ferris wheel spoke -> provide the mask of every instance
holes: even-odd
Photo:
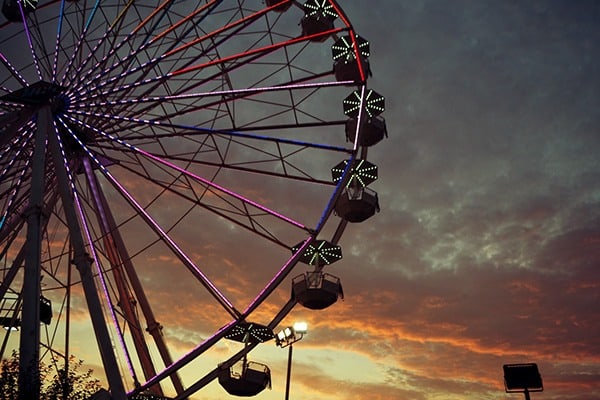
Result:
[[[209,292],[223,307],[227,311],[233,316],[238,317],[239,313],[232,304],[203,273],[166,232],[143,208],[133,197],[107,170],[103,169],[104,175],[120,194],[127,200],[137,213],[139,213],[150,228],[158,234],[161,239],[184,264],[205,287]]]
[[[83,46],[85,45],[91,48],[85,59],[80,61],[79,65],[74,71],[72,75],[73,78],[77,77],[81,71],[93,57],[102,42],[102,39],[96,43],[95,47],[91,47],[87,41],[87,37],[89,33],[89,29],[90,23],[96,13],[97,8],[100,0],[96,0],[96,1],[86,23],[84,17],[85,9],[73,15],[82,17],[81,21],[81,30],[78,34],[79,27],[71,25],[70,19],[67,19],[71,27],[72,36],[75,40],[71,54],[64,70],[63,76],[59,82],[63,85],[69,85],[73,82],[69,77],[72,69],[77,61],[77,58],[83,56]],[[102,37],[103,38],[109,35],[109,31],[105,30]],[[78,2],[74,3],[78,6]]]
[[[174,45],[167,49],[159,56],[151,59],[136,68],[130,69],[124,68],[123,72],[93,87],[94,92],[117,81],[122,80],[128,76],[148,69],[152,70],[159,63],[179,55],[189,49],[202,43],[202,42],[211,40],[221,33],[236,27],[240,29],[247,23],[264,15],[268,10],[263,9],[241,19],[193,40],[184,45],[175,47],[179,41],[193,31],[190,27],[182,37],[178,37]],[[170,74],[160,74],[154,78],[144,79],[138,79],[138,82],[144,82],[144,84],[158,82],[167,78]],[[204,49],[186,63],[191,64],[196,59],[206,56],[208,52],[216,47],[214,43]],[[206,12],[205,16],[223,1],[212,1],[204,6],[200,11]],[[172,33],[174,29],[168,29],[161,35],[156,38],[164,38],[164,33]],[[130,54],[129,58],[134,58],[138,53]],[[142,45],[139,50],[145,50],[145,46]],[[113,66],[122,66],[122,63],[118,63]],[[112,71],[111,67],[106,73]],[[172,27],[177,27],[177,23]],[[102,92],[106,94],[106,89]],[[196,21],[194,25],[199,24]],[[148,42],[153,44],[154,41]],[[199,21],[203,21],[201,17]]]
[[[18,7],[20,12],[25,34],[31,55],[33,63],[35,67],[39,80],[43,79],[39,64],[38,63],[38,58],[33,44],[32,37],[31,33],[23,7],[24,7],[21,1],[18,1]]]
[[[160,102],[169,102],[185,100],[193,100],[213,98],[227,98],[238,99],[252,95],[273,92],[288,92],[292,90],[323,89],[329,87],[345,86],[349,83],[346,81],[339,82],[335,80],[330,82],[289,83],[276,86],[253,87],[238,89],[214,90],[203,92],[183,93],[170,95],[143,97],[133,97],[114,100],[105,100],[81,103],[77,108],[109,107],[123,105],[141,105],[147,103],[156,104]],[[207,105],[202,105],[198,107],[206,108],[214,104],[210,103]],[[165,119],[169,119],[166,115]]]
[[[82,83],[75,89],[80,90],[84,89],[89,92],[108,85],[113,85],[118,83],[129,75],[142,73],[142,77],[150,71],[155,68],[157,64],[163,60],[164,56],[154,56],[135,68],[130,68],[131,64],[136,61],[139,55],[148,51],[154,46],[162,52],[173,49],[177,44],[181,40],[194,32],[194,27],[198,25],[221,1],[212,0],[193,11],[190,15],[185,16],[179,21],[171,25],[161,33],[153,37],[149,40],[147,39],[137,48],[133,48],[126,57],[117,59],[109,68],[102,68],[106,61],[120,49],[124,45],[128,43],[128,39],[134,36],[141,28],[149,23],[153,17],[154,18],[158,15],[158,11],[164,8],[170,1],[164,3],[156,9],[136,27],[119,43],[111,47],[108,53],[102,60],[86,71],[83,77],[78,80]],[[162,44],[163,40],[166,42],[166,38],[169,33],[173,33],[176,29],[185,23],[191,21],[196,17],[200,17],[185,32],[164,49]],[[119,74],[110,78],[111,73],[119,68],[122,72]],[[105,77],[109,77],[103,84],[100,80]],[[138,80],[144,79],[139,77]],[[147,34],[147,38],[151,35]]]
[[[160,53],[173,49],[178,42],[194,31],[194,27],[201,23],[204,19],[222,0],[211,0],[180,20],[170,25],[162,32],[154,36],[149,41],[150,32],[139,48],[131,51],[125,58],[117,60],[112,66],[97,73],[93,79],[90,79],[93,72],[98,70],[99,64],[90,69],[81,81],[86,83],[86,85],[92,85],[118,68],[122,69],[123,71],[136,73],[140,70],[149,69],[153,68],[162,60],[163,56],[155,56],[151,58],[146,62],[132,70],[127,67],[133,63],[139,54],[148,50],[155,44],[158,51],[162,49],[162,42],[167,40],[167,35],[174,32],[177,28],[190,21],[194,21],[191,27],[186,30],[182,35],[178,35],[176,40]],[[156,17],[158,9],[156,10],[134,29],[128,37],[132,36],[136,32],[144,25],[148,23],[152,17]],[[127,42],[124,40],[116,46],[112,48],[106,58]],[[170,1],[162,4],[170,4]],[[119,77],[125,77],[122,73]],[[193,18],[197,18],[196,22]]]
[[[61,0],[59,15],[57,23],[57,32],[56,36],[54,54],[52,66],[51,82],[56,82],[57,79],[59,54],[62,48],[61,45],[61,39],[63,27],[65,6],[65,0]]]
[[[165,191],[176,195],[184,199],[193,205],[201,207],[223,219],[244,228],[265,239],[285,248],[290,248],[289,244],[284,243],[274,234],[269,229],[265,224],[260,221],[260,217],[264,218],[265,214],[259,214],[251,212],[244,204],[237,205],[215,192],[202,188],[201,193],[197,193],[198,190],[190,187],[187,191],[193,192],[193,196],[189,194],[184,193],[181,188],[151,179],[148,176],[128,167],[123,167],[140,178],[147,180],[160,187]],[[218,200],[219,204],[215,204],[215,199],[210,203],[201,200],[209,192],[214,196],[218,196]]]
[[[303,42],[308,42],[313,39],[321,37],[326,37],[348,28],[338,28],[325,32],[291,39],[278,43],[271,43],[270,45],[257,48],[253,48],[225,57],[221,57],[217,54],[211,57],[211,61],[193,66],[195,60],[205,57],[223,41],[229,39],[234,35],[268,12],[271,8],[265,8],[237,20],[185,44],[166,52],[161,56],[145,63],[136,68],[129,69],[92,88],[94,91],[98,91],[104,96],[145,85],[155,84],[167,79],[173,80],[178,75],[191,73],[212,66],[220,66],[220,71],[217,75],[239,67],[242,62],[246,63],[251,60],[259,58],[280,48]],[[203,46],[202,51],[188,60],[176,70],[166,73],[160,73],[154,77],[148,78],[139,78],[132,84],[121,85],[112,89],[99,91],[99,89],[123,80],[129,75],[135,74],[148,67],[152,68],[160,61],[166,61],[193,47],[210,40],[214,41],[208,46]],[[239,61],[231,67],[223,68],[226,64],[233,61]],[[85,97],[81,100],[87,101],[92,97]],[[228,33],[223,37],[218,36],[224,33]],[[202,84],[198,82],[195,86]],[[265,38],[268,33],[264,33]]]
[[[89,75],[82,79],[81,77],[82,73],[91,61],[95,59],[97,64],[95,65],[105,65],[110,56],[104,56],[103,52],[113,48],[119,36],[115,31],[115,27],[119,27],[119,24],[123,19],[126,14],[126,10],[131,6],[132,2],[130,1],[128,6],[118,14],[114,20],[108,22],[108,17],[104,11],[102,6],[99,0],[97,0],[93,7],[87,20],[85,23],[65,70],[62,80],[63,84],[72,84],[74,80],[77,82],[84,82]],[[72,68],[76,61],[77,56],[83,57],[84,45],[88,47],[88,52],[84,59],[79,62],[79,66],[71,73]],[[109,26],[106,28],[101,28],[103,23],[91,24],[94,20],[104,17],[103,21]],[[102,29],[101,35],[96,39],[91,35],[99,29]],[[107,5],[108,8],[114,8],[114,5]],[[95,41],[95,45],[91,46],[90,43]]]
[[[139,148],[133,147],[137,153],[154,162],[175,171],[183,177],[188,178],[200,185],[200,193],[193,196],[187,196],[172,187],[177,185],[162,186],[172,191],[174,190],[179,194],[191,201],[196,202],[200,205],[222,216],[230,215],[227,219],[235,222],[249,229],[262,236],[272,237],[267,230],[260,230],[262,225],[257,221],[257,217],[267,215],[274,217],[296,227],[306,231],[311,230],[303,224],[272,210],[265,206],[255,201],[249,199],[233,191],[215,183],[208,179],[199,176],[183,168]],[[204,196],[205,190],[209,190],[217,199],[217,203],[209,204],[201,200]],[[194,193],[199,193],[182,179],[180,186],[186,186]],[[243,217],[246,222],[240,221],[234,217]],[[235,204],[234,201],[239,202],[239,206]],[[162,185],[160,182],[154,181],[157,184]],[[142,175],[147,179],[150,177]],[[181,180],[176,177],[176,181]],[[258,211],[250,211],[254,209]]]
[[[26,80],[19,72],[10,62],[5,55],[1,52],[0,53],[0,60],[5,67],[9,72],[23,87],[28,86],[28,82]],[[3,89],[6,93],[11,92],[7,89],[3,88]]]
[[[253,49],[240,53],[221,58],[204,63],[182,68],[169,74],[169,76],[176,76],[193,72],[217,65],[224,65],[232,61],[246,61],[246,58],[259,54],[261,55],[269,53],[280,48],[317,38],[330,36],[345,30],[345,28],[335,28],[325,32],[291,39],[285,42],[276,43],[271,45],[260,48]]]
[[[53,72],[53,49],[51,48],[53,44],[52,35],[47,32],[42,32],[40,26],[39,19],[37,13],[33,13],[30,18],[31,21],[30,26],[31,38],[33,47],[32,50],[35,55],[35,57],[38,61],[39,70],[41,71],[40,80],[52,80]]]
[[[328,72],[324,74],[314,75],[276,86],[245,89],[214,90],[216,96],[210,95],[206,92],[191,94],[182,94],[167,96],[163,98],[121,100],[113,105],[125,101],[128,108],[120,107],[115,111],[120,114],[127,112],[135,119],[140,115],[151,117],[150,110],[159,107],[152,121],[156,122],[177,120],[187,115],[195,115],[198,111],[214,110],[216,119],[225,117],[230,118],[229,104],[243,100],[262,104],[273,111],[265,115],[257,116],[254,120],[235,125],[237,130],[247,130],[252,127],[258,130],[267,129],[271,130],[283,128],[272,123],[261,126],[257,123],[288,114],[292,114],[297,127],[306,126],[311,123],[333,123],[315,115],[303,110],[299,107],[318,91],[333,87],[344,85],[349,82],[309,82],[331,74]],[[262,100],[261,96],[275,92],[289,93],[289,100],[280,99],[276,104],[271,100]],[[178,111],[166,111],[165,104],[169,109],[176,107]],[[140,108],[138,101],[149,104]],[[201,121],[197,121],[195,126],[205,126]],[[114,103],[106,102],[101,104],[109,106]],[[204,81],[206,82],[216,77],[216,75]],[[343,120],[334,123],[345,124]],[[299,95],[303,92],[307,93],[303,96]],[[133,106],[138,106],[134,111]],[[205,98],[208,102],[202,102]]]
[[[179,136],[184,132],[190,132],[183,135],[203,135],[216,134],[224,136],[258,140],[268,142],[275,142],[279,143],[345,153],[349,152],[349,148],[320,143],[309,142],[279,137],[254,134],[242,131],[230,130],[217,130],[198,126],[178,124],[165,122],[98,113],[87,112],[80,110],[74,110],[71,114],[77,114],[86,117],[96,117],[102,119],[132,123],[136,126],[156,127],[165,129],[165,134],[154,134],[152,139],[173,137],[175,135],[171,132],[177,131]],[[127,147],[134,145],[127,143],[118,137],[103,132],[86,123],[66,115],[67,118],[115,141]],[[148,136],[131,134],[121,134],[129,141],[137,140],[144,141],[148,141]],[[282,129],[286,126],[272,127],[270,129]],[[314,127],[314,124],[306,124],[305,127]],[[339,120],[333,124],[340,125]]]
[[[170,249],[188,269],[203,285],[208,291],[232,316],[236,317],[240,315],[233,305],[209,279],[191,259],[177,244],[169,235],[150,215],[139,203],[96,157],[91,150],[63,123],[75,141],[77,141],[89,158],[92,159],[95,165],[118,192],[141,217],[146,223],[160,238],[163,243],[167,245]]]
[[[176,171],[186,177],[189,178],[205,187],[212,189],[213,193],[218,192],[225,196],[230,197],[242,203],[242,208],[238,208],[238,212],[242,212],[245,214],[251,219],[248,207],[252,207],[255,208],[261,212],[275,217],[303,230],[310,230],[305,225],[270,209],[233,191],[215,183],[205,178],[203,178],[185,169],[174,164],[137,147],[132,147],[136,152],[151,160]],[[231,202],[225,200],[226,204]]]

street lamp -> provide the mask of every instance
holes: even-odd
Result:
[[[296,322],[293,326],[285,328],[276,335],[276,344],[282,348],[289,347],[288,354],[287,375],[286,379],[285,400],[289,400],[289,394],[291,375],[291,367],[293,347],[293,343],[301,340],[308,330],[307,323],[303,322]]]
[[[525,400],[530,400],[529,392],[539,392],[543,391],[543,384],[541,375],[538,369],[537,364],[533,363],[527,363],[525,364],[507,364],[503,366],[505,385],[505,389],[507,393],[524,393]]]

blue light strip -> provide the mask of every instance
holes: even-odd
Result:
[[[96,13],[100,0],[97,0],[88,19],[88,20],[84,29],[84,31],[87,31],[92,20]]]
[[[308,147],[341,152],[349,152],[350,150],[344,147],[322,144],[300,141],[289,139],[277,138],[266,136],[226,130],[217,130],[189,125],[164,123],[159,121],[155,121],[146,119],[141,119],[103,114],[86,112],[79,110],[72,110],[71,113],[87,116],[91,116],[122,121],[133,122],[142,125],[147,125],[187,130],[209,134],[215,134],[246,138],[251,139],[262,140]],[[80,121],[73,119],[74,123]]]
[[[52,74],[52,82],[55,83],[56,81],[58,66],[58,57],[60,46],[60,40],[62,31],[62,27],[64,15],[65,0],[62,0],[59,13],[59,17],[57,25],[57,31],[55,51],[53,67]]]

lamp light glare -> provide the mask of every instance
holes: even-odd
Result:
[[[308,329],[307,323],[305,322],[297,322],[295,323],[294,324],[293,329],[296,333],[305,334],[307,333]]]

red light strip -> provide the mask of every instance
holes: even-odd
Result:
[[[184,23],[190,20],[205,10],[213,5],[217,0],[213,0],[193,12],[189,15],[177,22],[172,25],[167,29],[153,38],[151,39],[149,43],[152,43],[161,38],[167,34],[171,32]]]
[[[282,47],[324,36],[331,35],[346,29],[344,28],[335,28],[330,30],[315,34],[300,37],[283,42],[237,54],[206,63],[188,67],[173,72],[168,76],[174,76],[199,70],[216,64],[220,64],[229,61],[263,52],[267,53]],[[361,77],[365,75],[361,75]]]
[[[273,6],[268,7],[227,25],[208,34],[198,38],[189,43],[185,44],[166,53],[161,57],[167,57],[184,50],[197,44],[205,40],[246,22],[253,19],[257,18],[261,16],[280,4],[280,3]]]
[[[144,26],[161,10],[165,8],[168,4],[173,2],[173,0],[166,0],[165,2],[160,5],[148,16],[142,21],[133,29],[132,34],[136,33]]]
[[[352,42],[353,49],[354,49],[358,67],[361,79],[362,82],[366,81],[366,76],[361,60],[361,56],[359,47],[356,39],[356,35],[350,23],[344,14],[335,1],[331,0],[330,3],[333,7],[341,20],[350,30],[350,35]]]

